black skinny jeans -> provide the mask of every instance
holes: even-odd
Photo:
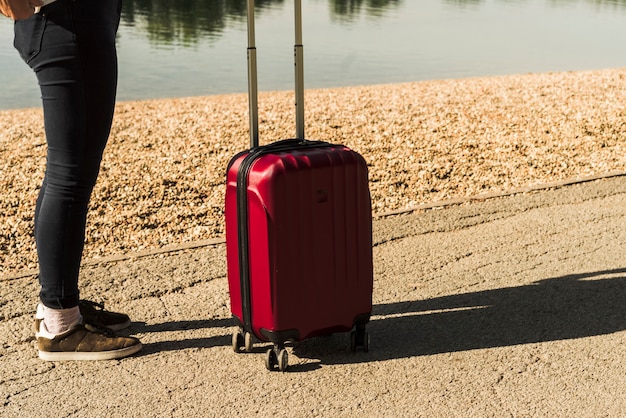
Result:
[[[41,9],[38,14],[15,23],[15,36],[14,45],[24,60],[35,72],[42,94],[46,140],[48,145],[45,176],[37,200],[34,221],[34,229],[39,265],[40,299],[45,306],[58,309],[76,307],[79,300],[78,277],[84,243],[86,219],[90,197],[98,175],[103,152],[110,132],[115,104],[117,81],[117,61],[115,39],[120,17],[121,0],[58,0]]]

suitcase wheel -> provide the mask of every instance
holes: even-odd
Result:
[[[276,347],[268,349],[266,353],[266,361],[265,359],[266,368],[270,371],[278,370],[283,372],[287,370],[288,364],[288,353],[286,349],[276,346]]]
[[[356,327],[356,329],[351,332],[351,351],[355,353],[360,346],[364,352],[369,352],[370,338],[369,334],[364,327]]]
[[[234,352],[238,353],[242,351],[242,350],[246,352],[251,352],[253,348],[252,338],[252,334],[248,332],[244,332],[241,328],[233,333],[232,338],[232,347]]]

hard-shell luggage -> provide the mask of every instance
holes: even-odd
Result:
[[[296,0],[296,138],[259,146],[256,74],[256,52],[254,42],[254,1],[248,0],[248,50],[251,148],[234,157],[228,166],[225,208],[228,279],[232,314],[238,326],[233,336],[233,350],[252,351],[252,337],[274,343],[266,354],[266,366],[270,370],[287,368],[289,358],[284,343],[332,333],[351,331],[351,348],[368,350],[369,337],[365,328],[370,318],[372,307],[373,272],[372,261],[372,221],[367,166],[363,157],[345,146],[304,139],[301,1]]]

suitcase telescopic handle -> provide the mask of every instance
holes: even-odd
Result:
[[[258,87],[257,64],[254,16],[254,0],[247,0],[248,42],[247,54],[248,62],[248,83],[249,105],[250,131],[250,148],[259,147],[258,97]],[[302,29],[302,11],[301,0],[294,0],[295,22],[295,43],[294,48],[295,70],[295,97],[296,119],[296,138],[305,140],[304,127],[304,85]]]

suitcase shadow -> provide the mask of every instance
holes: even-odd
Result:
[[[294,347],[295,354],[302,358],[318,359],[322,364],[339,364],[377,361],[471,350],[598,336],[626,330],[626,268],[571,275],[543,280],[528,285],[447,296],[425,300],[418,300],[376,305],[367,328],[371,336],[370,352],[349,352],[349,336],[337,334],[329,337],[317,338],[301,342]]]

